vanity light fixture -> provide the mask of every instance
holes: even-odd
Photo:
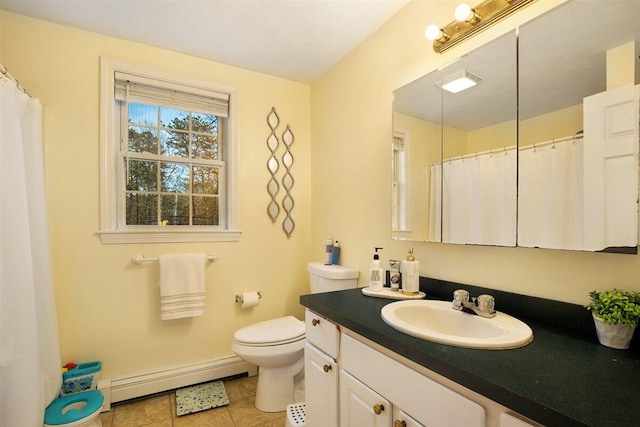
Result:
[[[466,22],[472,25],[474,25],[479,22],[483,18],[477,14],[476,10],[472,8],[466,3],[462,3],[455,9],[454,15],[457,21],[462,22]]]
[[[425,32],[425,35],[427,39],[432,41],[437,40],[443,42],[450,38],[441,28],[434,24],[428,26]]]
[[[438,83],[441,88],[451,93],[457,93],[470,88],[476,85],[483,80],[477,76],[465,70],[461,70],[448,76],[444,77],[442,81]]]
[[[467,3],[460,4],[455,11],[455,20],[441,28],[435,24],[430,25],[425,32],[425,37],[433,42],[433,47],[436,52],[441,53],[450,48],[485,29],[527,5],[537,0],[484,0],[479,4],[472,8]]]

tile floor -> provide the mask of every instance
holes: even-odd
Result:
[[[257,381],[257,376],[253,377],[242,377],[224,380],[224,385],[230,401],[230,405],[183,416],[176,417],[175,392],[172,391],[137,400],[117,403],[112,405],[111,410],[100,415],[103,427],[285,427],[286,412],[268,413],[259,411],[255,406],[255,393]]]

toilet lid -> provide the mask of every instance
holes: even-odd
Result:
[[[292,316],[288,316],[280,318],[274,319],[261,322],[248,326],[237,331],[234,335],[234,339],[238,342],[243,344],[254,345],[282,344],[288,342],[299,340],[305,336],[305,323]]]
[[[86,418],[102,408],[104,401],[104,397],[99,390],[91,390],[72,394],[57,398],[45,409],[44,425],[61,425],[68,424]],[[87,404],[81,409],[77,409],[71,406],[75,404],[79,405],[83,403]]]

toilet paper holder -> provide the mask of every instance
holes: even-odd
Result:
[[[240,295],[235,295],[235,302],[238,303],[242,303],[242,296]],[[261,299],[262,297],[261,292],[257,291],[258,299]]]

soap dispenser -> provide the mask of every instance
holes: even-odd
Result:
[[[383,283],[385,272],[383,268],[379,259],[378,250],[384,249],[379,247],[375,247],[374,250],[373,260],[370,266],[369,271],[369,289],[372,291],[383,291]]]
[[[402,272],[402,290],[403,294],[408,295],[417,295],[419,292],[419,263],[415,259],[413,251],[413,247],[409,251],[406,261],[403,261],[401,266]]]

